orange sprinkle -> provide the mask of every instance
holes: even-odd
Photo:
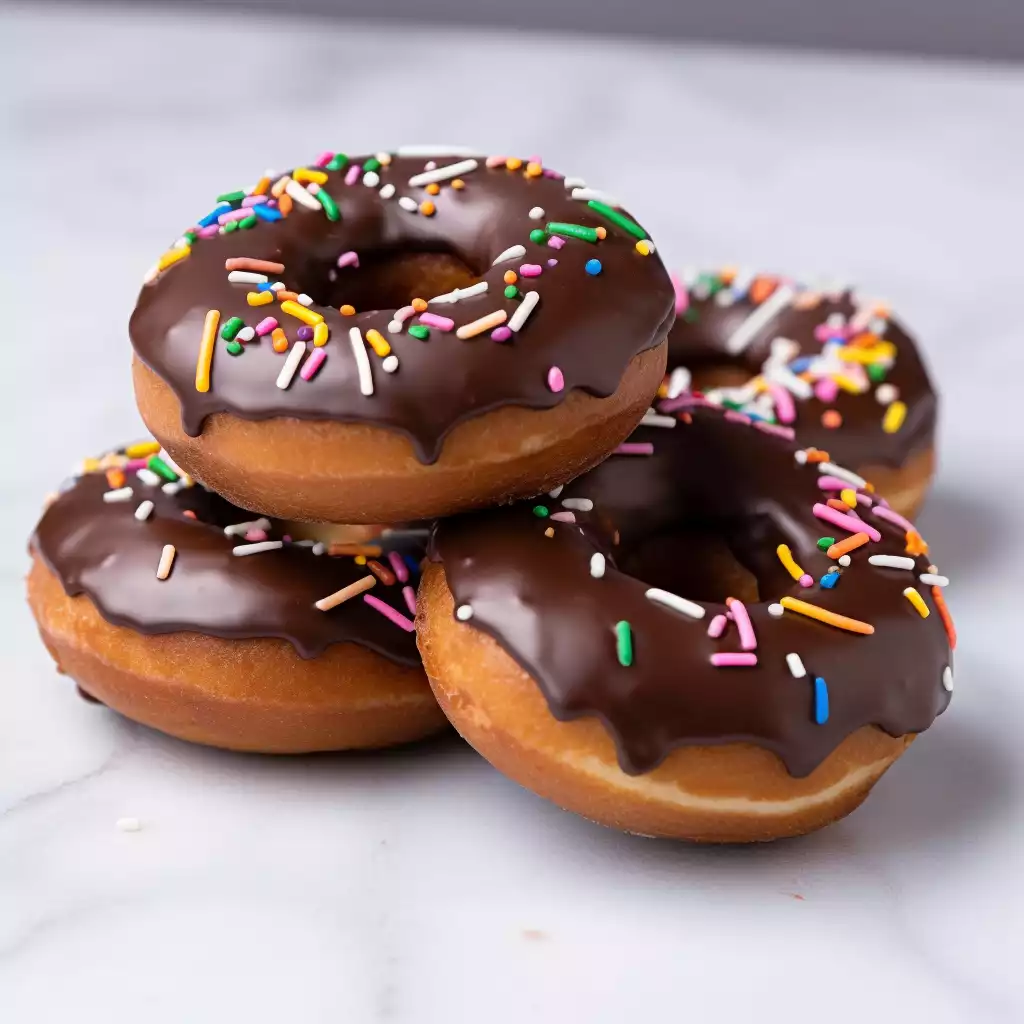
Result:
[[[425,200],[420,204],[419,211],[425,216],[432,216],[436,211],[436,206],[431,200]]]
[[[291,211],[293,207],[293,201],[290,195],[283,193],[278,197],[278,209],[281,214],[286,217]]]
[[[823,426],[829,429],[836,429],[842,425],[842,416],[837,410],[829,409],[824,412],[821,417],[821,422]]]
[[[595,233],[599,239],[604,240],[607,236],[607,229],[602,225],[598,225],[595,229]]]
[[[394,574],[380,562],[373,559],[368,559],[366,564],[373,574],[383,583],[388,586],[392,585],[396,582],[396,578]]]
[[[368,557],[379,557],[382,553],[382,549],[380,545],[333,542],[328,547],[328,554],[334,556],[342,555],[361,556],[365,559]]]
[[[692,424],[692,415],[688,412],[684,412],[681,418],[684,423],[688,425]]]
[[[116,490],[122,488],[125,484],[125,475],[123,471],[115,468],[111,468],[106,471],[106,477],[109,487]]]
[[[387,340],[375,329],[370,328],[365,333],[365,339],[371,346],[379,357],[384,358],[391,353],[391,347]]]
[[[831,461],[830,455],[827,451],[821,450],[811,447],[806,450],[806,461],[809,463],[814,463],[827,462]]]
[[[775,290],[777,286],[776,279],[769,277],[756,277],[752,283],[749,292],[751,301],[758,305],[765,301]]]
[[[518,276],[513,270],[508,270],[503,274],[503,279],[506,284],[514,284],[518,280]]]
[[[940,586],[932,586],[932,593],[933,599],[945,629],[951,650],[955,650],[957,642],[957,636],[956,629]]]
[[[275,352],[282,353],[286,351],[289,347],[288,339],[283,329],[279,327],[273,330],[271,334],[272,346]]]
[[[738,271],[737,267],[733,266],[727,266],[720,269],[719,276],[724,284],[731,285],[735,279]]]
[[[182,515],[187,518],[194,520],[197,518],[194,511],[189,509],[182,512]]]
[[[906,538],[906,553],[913,556],[926,556],[929,550],[928,546],[919,532],[915,530],[907,531]]]
[[[428,303],[421,298],[413,298],[410,304],[417,313],[421,313],[426,311],[428,307]]]
[[[531,178],[538,177],[543,173],[543,168],[540,163],[531,161],[527,165],[524,172],[526,176]]]
[[[460,190],[465,187],[465,183],[461,178],[456,178],[451,181],[451,187],[456,190]]]
[[[874,626],[868,623],[832,612],[819,606],[786,595],[779,600],[782,606],[788,610],[798,613],[832,626],[865,635],[870,635],[874,633]]]
[[[509,157],[506,161],[506,168],[511,171],[519,170],[522,166],[523,162],[520,158],[514,157]]]
[[[828,506],[840,512],[844,513],[848,512],[850,507],[842,500],[834,498],[828,498],[827,501]]]
[[[437,196],[440,192],[440,186],[437,182],[432,182],[426,186],[425,190],[428,194]]]
[[[256,195],[262,195],[266,193],[270,185],[270,178],[265,176],[261,178],[253,189],[251,194]]]
[[[292,291],[281,290],[274,293],[280,302],[287,302],[285,301],[297,302],[299,294]]]
[[[353,316],[356,312],[355,307],[349,304],[345,304],[339,307],[339,311],[342,316]]]
[[[544,532],[545,537],[550,538],[554,538],[554,529],[551,527],[547,527]]]
[[[847,553],[860,547],[869,541],[869,537],[866,533],[860,532],[852,535],[830,546],[827,550],[828,557],[832,559],[837,559]]]

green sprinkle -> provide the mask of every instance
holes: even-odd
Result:
[[[537,244],[543,244],[547,238],[547,232],[540,228],[532,230],[529,235],[530,241]]]
[[[194,243],[197,237],[197,233],[193,231],[188,231],[183,234],[183,236],[190,245]]]
[[[694,323],[699,319],[700,315],[698,311],[695,307],[691,306],[683,315],[683,320],[688,323]]]
[[[871,363],[867,365],[867,372],[870,379],[876,383],[884,381],[888,373],[888,367],[882,363]]]
[[[835,538],[831,537],[822,537],[817,540],[817,545],[819,549],[825,551],[835,543]]]
[[[239,224],[238,220],[229,221],[229,222],[223,226],[225,233],[231,233],[238,230]]]
[[[178,480],[178,474],[171,469],[166,462],[157,455],[153,455],[148,459],[146,464],[149,469],[168,482],[174,482]],[[241,348],[240,343],[232,342]]]
[[[244,325],[242,318],[236,316],[230,318],[223,326],[221,332],[221,338],[226,341],[230,341],[234,339]]]
[[[647,234],[639,224],[606,204],[595,200],[589,200],[588,206],[612,222],[638,239],[647,239]]]
[[[429,328],[423,325],[414,325],[409,327],[408,332],[411,336],[421,340],[426,340],[429,336]]]
[[[328,220],[333,221],[337,221],[341,218],[337,205],[332,196],[321,187],[315,196],[325,211]]]
[[[580,225],[560,222],[549,222],[546,226],[546,231],[550,234],[562,235],[593,243],[598,242],[598,236],[595,229]]]
[[[226,348],[229,354],[236,356],[240,355],[244,350],[242,344],[237,341],[232,341],[227,344]]]
[[[615,624],[617,655],[620,665],[627,667],[631,666],[633,662],[633,647],[630,623],[624,619]]]
[[[707,297],[711,297],[722,291],[725,286],[724,281],[716,274],[700,274],[693,289],[699,292],[706,292]]]
[[[365,161],[362,168],[364,172],[377,172],[382,166],[379,160],[373,157],[372,157]]]
[[[247,194],[246,191],[238,190],[220,194],[217,198],[217,203],[225,202],[232,203],[239,202],[245,198]]]
[[[519,292],[515,285],[508,285],[504,290],[504,294],[506,298],[513,299],[518,298]]]
[[[545,506],[541,505],[533,506],[533,513],[540,518],[546,518],[549,514],[549,509]]]
[[[349,158],[344,153],[336,153],[328,163],[326,166],[326,170],[331,171],[339,171],[345,168],[349,161]]]
[[[256,225],[257,221],[257,216],[254,214],[242,219],[238,223],[239,229],[247,229]]]
[[[724,408],[734,411],[740,411],[743,407],[743,402],[738,401],[731,399],[722,399],[721,403]]]

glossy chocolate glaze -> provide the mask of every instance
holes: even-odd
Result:
[[[796,418],[793,423],[799,443],[828,450],[840,463],[855,468],[877,465],[900,468],[910,456],[933,446],[937,415],[937,397],[916,344],[899,322],[887,317],[882,338],[896,345],[896,356],[883,381],[897,388],[899,399],[907,405],[906,419],[900,429],[890,434],[882,428],[885,407],[876,399],[877,382],[861,395],[840,390],[834,400],[826,402],[815,396],[795,402]],[[680,313],[669,335],[669,367],[685,366],[698,374],[709,367],[734,366],[752,377],[758,376],[770,353],[772,340],[780,336],[795,341],[802,356],[820,356],[824,345],[814,334],[835,313],[848,319],[864,307],[848,288],[820,291],[798,286],[799,301],[788,305],[757,331],[748,347],[740,355],[729,355],[726,342],[758,305],[743,287],[735,294],[716,273],[708,273],[687,286],[677,278]],[[822,425],[822,414],[833,409],[842,416],[842,425],[833,429]],[[763,277],[754,281],[781,283],[781,278]]]
[[[102,494],[110,489],[103,471],[82,475],[47,507],[37,526],[30,544],[71,596],[87,594],[106,621],[149,635],[188,631],[228,639],[274,637],[289,641],[303,658],[315,658],[333,643],[354,642],[405,666],[419,664],[414,638],[357,597],[324,613],[313,606],[316,601],[369,574],[350,557],[315,556],[310,547],[287,543],[283,548],[241,557],[231,554],[234,545],[248,543],[243,536],[226,536],[223,527],[256,519],[198,484],[170,495],[127,474],[135,495],[127,502],[105,503]],[[369,593],[409,617],[400,582],[387,587],[379,581]],[[177,553],[169,578],[160,581],[155,574],[165,544],[174,544]],[[135,509],[146,498],[155,504],[150,517],[142,522],[134,518]],[[272,521],[268,539],[281,539],[282,524]]]
[[[344,183],[349,168],[367,159],[355,157],[343,171],[329,171],[324,188],[338,204],[340,221],[296,203],[286,219],[194,241],[189,256],[168,267],[142,289],[129,328],[136,355],[171,387],[181,403],[183,430],[196,437],[206,417],[221,411],[254,421],[278,416],[369,423],[399,431],[409,438],[421,462],[435,461],[446,433],[461,422],[507,404],[549,409],[575,387],[600,397],[614,393],[631,358],[663,341],[674,316],[672,284],[658,256],[638,253],[636,238],[572,196],[561,176],[549,172],[530,178],[521,170],[480,166],[461,175],[465,186],[457,190],[444,181],[437,196],[407,183],[424,169],[428,158],[396,157],[379,174],[378,187]],[[417,252],[452,253],[488,286],[488,292],[453,303],[430,302],[429,312],[454,319],[456,329],[499,309],[511,316],[522,299],[505,297],[503,274],[527,264],[543,266],[539,277],[519,277],[519,290],[538,292],[541,301],[518,334],[498,344],[486,332],[466,341],[434,328],[426,341],[408,334],[418,317],[409,318],[401,332],[388,332],[394,308],[341,316],[348,281],[357,293],[360,277],[394,257]],[[331,332],[326,361],[310,382],[296,377],[287,391],[274,386],[284,357],[273,350],[268,337],[247,343],[242,354],[233,358],[218,337],[209,392],[195,389],[197,351],[207,310],[219,309],[221,325],[234,315],[255,327],[265,316],[275,316],[294,344],[301,322],[281,312],[278,304],[250,307],[245,295],[256,286],[228,283],[225,259],[246,256],[285,264],[279,279],[292,291],[309,293]],[[351,328],[376,329],[387,338],[401,365],[393,375],[383,372],[380,358],[368,349],[374,385],[372,397],[361,394],[348,334]],[[530,241],[530,232],[559,221],[607,230],[606,239],[593,243],[568,237],[560,249]],[[435,203],[432,217],[401,208],[399,197]],[[333,270],[338,257],[349,250],[360,254],[361,266]],[[562,371],[566,390],[554,393],[547,384],[553,365]],[[497,255],[519,243],[526,255],[491,266]],[[600,260],[602,271],[594,277],[583,269],[590,259]],[[463,159],[439,154],[435,162],[446,167]],[[379,187],[395,185],[394,197],[381,199]],[[528,213],[539,206],[544,214],[533,220]]]
[[[696,404],[674,428],[641,427],[635,440],[655,443],[654,456],[615,456],[542,504],[555,513],[566,498],[591,498],[595,509],[575,512],[576,524],[540,518],[528,504],[440,521],[435,528],[431,555],[442,562],[456,604],[473,608],[469,625],[490,635],[536,680],[557,719],[597,716],[613,735],[623,770],[636,775],[656,767],[675,747],[747,741],[776,752],[793,776],[807,776],[844,738],[862,726],[875,724],[894,736],[922,731],[949,703],[941,676],[951,661],[950,644],[931,592],[917,577],[928,570],[929,558],[917,556],[913,572],[869,565],[869,554],[906,554],[905,532],[861,505],[862,519],[882,533],[881,540],[856,550],[833,590],[817,583],[834,563],[815,543],[822,536],[845,538],[848,533],[813,516],[812,506],[839,492],[820,490],[818,466],[796,464],[792,443]],[[726,613],[725,594],[709,594],[707,546],[708,535],[724,540],[742,571],[757,578],[760,599],[746,603],[757,638],[757,667],[713,667],[711,654],[742,651],[734,622],[719,640],[707,636],[712,616]],[[786,610],[778,619],[767,608],[786,595],[874,625],[873,635],[858,635]],[[653,584],[694,600],[707,610],[698,621],[644,597]],[[816,583],[806,589],[791,578],[777,557],[776,546],[783,541]],[[615,623],[630,622],[635,661],[627,668],[617,661]],[[830,709],[824,724],[814,722],[814,676],[826,680]],[[902,593],[916,585],[932,613],[924,620]],[[589,565],[596,550],[609,558],[604,578],[592,578]],[[785,656],[798,652],[808,674],[794,679]],[[629,574],[642,564],[644,580]],[[703,592],[687,591],[700,579]]]

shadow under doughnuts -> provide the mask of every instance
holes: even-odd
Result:
[[[1000,561],[1013,528],[1006,518],[999,516],[993,506],[981,493],[954,489],[948,485],[939,484],[928,497],[917,523],[942,573],[950,576],[955,583],[958,579],[979,576]]]

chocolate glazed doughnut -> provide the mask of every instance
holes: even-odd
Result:
[[[949,701],[955,636],[942,591],[947,582],[926,557],[927,545],[904,519],[867,491],[862,480],[736,413],[702,406],[689,396],[642,431],[629,455],[615,456],[552,499],[438,522],[419,596],[418,643],[436,696],[456,728],[492,763],[525,786],[595,821],[642,834],[708,841],[755,841],[808,832],[847,814]]]
[[[691,383],[716,404],[795,429],[798,443],[827,450],[833,459],[873,482],[895,510],[912,517],[920,508],[934,473],[937,399],[918,348],[886,303],[870,300],[841,285],[809,287],[782,277],[726,269],[675,277],[677,319],[669,338],[669,366],[673,373],[663,394],[673,398]]]
[[[151,442],[87,461],[84,472],[48,505],[32,537],[28,597],[44,642],[60,668],[75,679],[83,693],[140,722],[187,740],[230,749],[282,753],[384,746],[423,737],[445,725],[422,672],[411,631],[420,549],[381,553],[377,545],[331,545],[288,539],[283,524],[258,519],[192,482]]]
[[[674,317],[672,284],[645,231],[610,197],[520,158],[403,155],[352,158],[336,153],[243,191],[228,194],[163,256],[140,294],[130,325],[137,401],[149,428],[186,471],[245,508],[287,518],[352,523],[412,520],[532,494],[563,482],[596,463],[626,437],[657,390],[665,367],[665,338]]]

